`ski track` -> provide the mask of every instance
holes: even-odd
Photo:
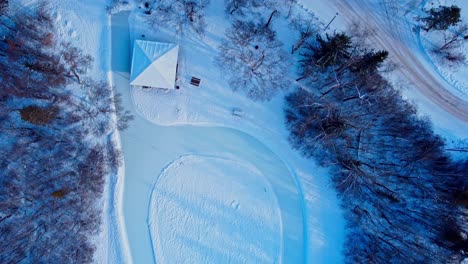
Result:
[[[408,36],[408,33],[412,35],[411,26],[405,18],[403,23],[395,22],[394,18],[398,16],[395,12],[398,10],[397,3],[393,0],[383,2],[384,8],[386,15],[383,19],[376,14],[377,10],[371,8],[366,0],[332,0],[331,3],[337,8],[344,18],[346,22],[350,24],[354,21],[366,21],[366,26],[371,25],[377,34],[372,34],[371,38],[379,47],[387,50],[400,66],[398,70],[416,89],[431,101],[447,112],[463,122],[468,122],[468,102],[455,95],[449,90],[451,85],[447,81],[429,60],[429,64],[436,74],[432,71],[429,71],[427,67],[417,56],[421,56],[427,59],[427,55],[425,51],[417,41],[414,41],[415,36]],[[415,54],[413,49],[406,44],[405,39],[411,39],[420,54]]]

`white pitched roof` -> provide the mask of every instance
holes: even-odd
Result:
[[[175,89],[175,85],[178,51],[178,45],[174,44],[140,40],[136,40],[134,44],[133,54],[130,78],[130,84],[133,85],[170,89]]]

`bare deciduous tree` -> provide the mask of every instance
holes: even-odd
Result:
[[[440,56],[447,62],[451,65],[454,65],[462,63],[465,61],[466,57],[463,51],[463,45],[467,42],[468,38],[468,25],[464,23],[460,23],[451,30],[444,31],[443,35],[443,39],[440,43],[436,43],[437,46],[433,48],[432,52],[438,56]]]
[[[177,32],[182,33],[190,28],[200,35],[204,35],[204,30],[206,26],[205,17],[205,8],[209,5],[210,1],[206,0],[195,1],[191,0],[179,0],[175,1],[171,0],[160,0],[152,2],[150,11],[145,12],[148,15],[147,20],[153,27],[160,27],[162,26],[170,28],[174,28]]]
[[[36,10],[24,10],[11,16],[0,16],[0,28],[5,40],[0,43],[0,140],[0,263],[92,263],[95,249],[93,238],[99,231],[102,209],[96,201],[102,198],[106,177],[115,172],[120,163],[121,156],[108,137],[118,125],[113,123],[115,112],[124,112],[118,101],[113,99],[111,88],[106,83],[80,78],[79,74],[85,74],[92,59],[70,44],[63,44],[55,37],[56,33],[52,19],[40,5]]]
[[[62,43],[63,50],[62,57],[65,63],[64,64],[68,66],[66,70],[69,77],[74,76],[80,84],[81,83],[80,74],[85,74],[93,61],[93,58],[89,55],[83,55],[81,50],[73,46],[69,43]]]
[[[225,11],[230,15],[239,18],[247,16],[250,20],[251,18],[258,17],[268,20],[267,17],[274,11],[282,13],[288,15],[293,6],[296,2],[296,0],[225,0]]]
[[[300,35],[298,39],[291,49],[291,53],[293,54],[297,51],[302,48],[302,46],[308,42],[314,36],[316,36],[317,32],[316,23],[317,25],[318,19],[314,15],[300,6],[294,5],[294,8],[291,8],[289,14],[290,12],[289,18],[291,27]]]
[[[463,252],[468,246],[466,227],[467,211],[461,204],[468,185],[466,165],[454,163],[445,152],[445,142],[433,132],[429,121],[418,116],[414,106],[403,100],[400,92],[391,86],[378,72],[379,65],[386,57],[386,51],[374,51],[348,43],[341,52],[347,56],[326,64],[316,66],[315,80],[304,82],[302,87],[286,97],[286,123],[289,130],[291,144],[306,156],[313,156],[320,164],[330,168],[333,182],[342,200],[349,228],[345,250],[345,254],[350,263],[414,263],[435,262],[445,263],[450,260],[459,260],[465,257]],[[323,40],[317,39],[318,43],[311,51],[312,62],[336,53]],[[307,63],[300,67],[309,67]]]
[[[7,12],[9,1],[7,0],[0,0],[0,15],[2,15]]]
[[[288,57],[283,48],[282,43],[277,40],[275,32],[265,25],[264,21],[257,22],[236,20],[231,28],[226,31],[226,36],[219,48],[219,53],[217,57],[217,63],[228,76],[228,80],[231,87],[234,91],[244,91],[250,99],[263,101],[269,100],[279,91],[288,89],[290,84],[288,76]]]

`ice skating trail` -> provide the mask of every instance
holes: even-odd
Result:
[[[250,164],[234,160],[220,158],[216,156],[186,155],[170,163],[157,178],[151,193],[148,221],[153,248],[156,256],[156,262],[171,263],[282,263],[282,226],[281,213],[275,192],[268,180],[259,170]]]
[[[121,133],[122,148],[125,160],[125,176],[120,212],[124,217],[123,224],[128,238],[129,252],[133,263],[179,263],[185,260],[194,263],[309,263],[313,261],[328,263],[341,263],[341,251],[344,234],[344,222],[335,194],[326,179],[324,172],[289,147],[282,112],[282,101],[272,105],[254,104],[243,96],[230,91],[221,76],[217,76],[212,62],[219,39],[227,25],[213,28],[212,36],[197,44],[191,39],[185,40],[180,56],[180,71],[203,78],[203,87],[196,89],[185,87],[175,92],[131,89],[128,84],[129,41],[143,35],[150,39],[172,41],[170,37],[159,36],[160,32],[148,29],[136,18],[130,17],[130,37],[126,18],[122,16],[112,21],[112,71],[110,78],[116,90],[122,94],[125,108],[131,110],[135,117],[129,129]],[[223,14],[221,1],[210,5],[211,10],[206,20],[216,21],[210,25],[219,25]],[[234,118],[230,111],[231,106],[240,106],[247,112],[243,118]]]
[[[136,117],[130,128],[122,133],[122,143],[125,159],[125,188],[123,198],[123,210],[132,259],[134,263],[182,263],[194,261],[198,263],[274,263],[303,263],[305,256],[304,202],[302,193],[287,165],[265,146],[252,136],[234,129],[222,127],[201,127],[189,125],[171,126],[159,126],[143,119],[127,101],[126,107],[132,110]],[[123,82],[116,86],[124,95],[124,102],[130,99],[128,84],[123,86]],[[115,78],[125,78],[115,74]]]

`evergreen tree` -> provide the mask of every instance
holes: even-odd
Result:
[[[384,50],[380,50],[382,51],[373,52],[373,51],[365,53],[364,55],[357,59],[357,61],[353,63],[351,67],[350,66],[350,71],[362,74],[366,74],[375,72],[377,69],[384,61],[388,56],[388,52]]]
[[[301,75],[296,81],[311,77],[312,77],[317,70],[324,71],[329,67],[341,65],[346,60],[350,58],[350,52],[352,45],[351,37],[343,33],[336,33],[331,36],[326,33],[326,40],[320,35],[316,35],[316,41],[308,44],[304,46],[304,50],[301,54],[302,58],[300,61]]]
[[[351,37],[343,33],[339,33],[331,36],[327,34],[325,40],[321,35],[317,35],[315,43],[310,43],[304,47],[305,51],[301,54],[303,58],[301,61],[303,73],[301,79],[310,76],[316,69],[318,67],[322,70],[324,70],[330,66],[335,65],[339,65],[350,57],[351,41]]]
[[[460,8],[453,5],[449,7],[447,6],[440,6],[437,8],[431,8],[428,12],[429,17],[421,18],[426,23],[425,30],[428,31],[433,29],[438,30],[445,30],[449,27],[457,24],[460,20]]]
[[[314,51],[313,58],[315,59],[315,63],[322,68],[325,68],[332,65],[336,65],[342,63],[344,60],[349,58],[351,46],[351,37],[343,33],[339,33],[332,36],[326,35],[326,40],[322,38],[322,36],[318,35],[316,40],[317,40],[318,45],[312,48],[313,53]]]
[[[325,38],[317,37],[315,45],[309,44],[300,68],[303,78],[314,76],[312,82],[303,82],[301,87],[286,98],[285,116],[291,144],[305,156],[314,158],[319,164],[330,168],[331,179],[341,199],[349,228],[344,252],[347,263],[459,263],[466,255],[468,244],[466,229],[468,194],[467,162],[455,163],[446,153],[443,139],[433,133],[430,121],[419,117],[414,106],[403,99],[399,90],[394,88],[377,70],[389,53],[385,51],[370,51],[353,43],[345,35],[335,36]]]

